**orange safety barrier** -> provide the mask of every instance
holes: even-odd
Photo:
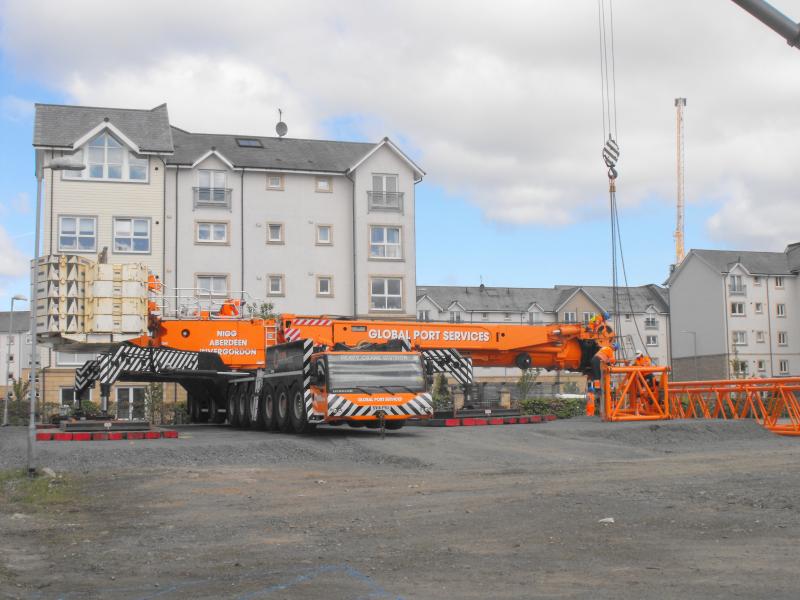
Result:
[[[661,366],[607,366],[604,370],[602,385],[602,393],[603,419],[609,421],[627,421],[658,420],[670,418],[668,368]]]
[[[752,418],[771,431],[783,435],[800,435],[800,377],[700,381],[688,382],[672,382],[670,391],[671,418],[706,418],[739,419]]]

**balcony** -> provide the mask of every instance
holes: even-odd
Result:
[[[231,209],[231,188],[226,188],[194,187],[194,208],[205,207],[217,207]]]
[[[404,192],[399,192],[368,191],[368,206],[370,211],[390,211],[403,212],[403,200]]]
[[[737,285],[729,284],[728,289],[729,295],[734,296],[742,296],[746,295],[746,285]]]

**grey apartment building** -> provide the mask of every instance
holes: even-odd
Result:
[[[800,316],[798,310],[800,295],[800,243],[791,244],[782,252],[692,250],[675,269],[668,280],[671,315],[672,357],[673,377],[678,380],[701,379],[724,379],[738,377],[781,377],[800,374]]]
[[[170,309],[197,294],[208,304],[232,295],[258,302],[271,302],[277,312],[354,316],[412,317],[415,313],[415,186],[425,173],[387,137],[375,144],[256,136],[191,133],[170,124],[166,104],[147,110],[36,104],[34,143],[40,165],[55,157],[69,156],[87,165],[85,171],[53,173],[44,168],[44,253],[106,254],[109,263],[142,262],[165,283],[164,301]]]

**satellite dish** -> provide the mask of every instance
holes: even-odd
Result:
[[[276,131],[279,137],[284,137],[288,132],[288,127],[285,122],[282,121],[282,110],[278,108],[279,114],[279,121],[276,125]]]

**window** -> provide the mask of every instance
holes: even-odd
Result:
[[[781,276],[777,277],[775,277],[775,287],[778,288],[783,288],[784,286],[784,278]]]
[[[263,148],[263,144],[259,139],[249,138],[237,138],[236,141],[238,146],[243,147]]]
[[[529,312],[528,320],[529,324],[540,324],[542,321],[541,315],[542,314],[537,311],[533,311]]]
[[[284,231],[283,224],[277,223],[267,223],[267,244],[284,244]]]
[[[588,325],[590,320],[595,316],[595,312],[583,312],[582,316],[584,325]]]
[[[763,312],[763,303],[759,302],[756,302],[755,305],[754,309],[756,314],[762,314]]]
[[[762,372],[766,370],[766,361],[762,359],[757,361],[757,370]]]
[[[788,344],[788,336],[787,332],[783,331],[779,331],[777,334],[777,341],[778,345],[783,346],[787,346]]]
[[[114,244],[114,252],[119,253],[150,253],[150,218],[114,218],[113,228]]]
[[[114,136],[107,132],[103,132],[90,141],[84,149],[76,150],[69,159],[74,162],[85,164],[87,168],[82,171],[62,171],[62,177],[66,179],[81,179],[146,182],[148,178],[149,159],[145,156],[139,156],[127,150]]]
[[[398,191],[398,176],[393,174],[372,174],[372,191],[368,192],[369,206],[369,210],[381,210],[402,211],[403,194]]]
[[[462,322],[462,313],[459,311],[450,311],[449,314],[449,319],[451,323],[458,323]]]
[[[60,351],[56,353],[56,366],[65,366],[69,367],[82,366],[88,361],[94,359],[96,355],[93,353],[67,352]]]
[[[741,275],[729,275],[729,289],[731,293],[742,293],[744,290],[744,288]]]
[[[284,175],[267,175],[267,190],[284,190]]]
[[[197,275],[195,279],[195,287],[196,285],[198,295],[225,296],[228,294],[228,275]]]
[[[315,191],[327,193],[328,192],[332,192],[332,178],[329,176],[317,176],[315,180]]]
[[[487,321],[488,319],[488,314],[487,312],[483,312],[482,315],[482,320]]]
[[[573,311],[568,311],[564,312],[564,322],[567,323],[576,323],[577,321],[577,313]]]
[[[374,310],[385,310],[398,311],[402,310],[402,278],[393,278],[373,277],[371,280],[371,302],[370,307]]]
[[[739,376],[746,376],[748,372],[748,365],[746,361],[736,360],[732,360],[732,366],[734,373],[734,375]]]
[[[129,153],[129,180],[145,181],[147,179],[148,161],[148,157],[139,157],[132,153]]]
[[[267,287],[267,296],[285,296],[284,285],[284,275],[280,274],[274,274],[268,276]]]
[[[224,222],[197,222],[196,231],[196,243],[219,244],[224,244],[228,242],[228,223]]]
[[[418,313],[418,320],[421,321],[430,321],[430,311],[428,310],[419,310]]]
[[[753,282],[754,286],[761,286],[762,280],[761,281],[761,276],[754,276],[753,278]]]
[[[316,244],[321,245],[332,245],[332,225],[316,225]]]
[[[58,245],[59,251],[86,252],[92,252],[96,251],[96,217],[59,217],[59,234]]]
[[[765,332],[763,331],[756,331],[756,342],[759,343],[764,343],[765,341]]]
[[[744,303],[740,302],[732,302],[730,305],[730,312],[731,316],[744,316],[745,312]]]
[[[116,418],[120,420],[140,420],[145,418],[146,412],[146,396],[144,387],[136,386],[126,386],[122,387],[117,387],[115,391],[116,397]]]
[[[789,361],[785,359],[781,359],[779,362],[779,372],[782,374],[788,374],[789,372]]]
[[[228,199],[226,185],[226,171],[202,170],[198,170],[197,202],[202,204],[221,205],[226,205]]]
[[[747,331],[732,331],[732,343],[735,345],[747,345]]]
[[[630,322],[632,318],[632,314],[625,314],[625,320],[626,322]]]
[[[776,306],[776,313],[777,317],[786,317],[786,305],[782,303],[778,303]]]
[[[63,407],[70,407],[75,406],[77,400],[74,388],[68,387],[70,388],[59,388],[59,395],[60,405]],[[88,395],[85,395],[84,399],[91,401],[92,397],[92,391],[91,387],[88,391]]]
[[[400,227],[374,226],[370,226],[370,258],[397,259],[402,259],[401,244]]]
[[[655,317],[649,316],[645,318],[644,323],[646,329],[658,329],[658,319]]]
[[[62,170],[62,178],[69,179],[83,179],[85,176],[86,168],[82,171]],[[74,153],[64,156],[73,162],[84,164],[84,154],[83,149],[78,149]]]
[[[332,276],[319,276],[317,279],[317,296],[328,297],[333,296]]]
[[[504,321],[511,321],[512,319],[512,315],[509,313],[504,313]]]
[[[649,346],[658,346],[658,336],[656,335],[647,335],[646,338],[646,345]]]

